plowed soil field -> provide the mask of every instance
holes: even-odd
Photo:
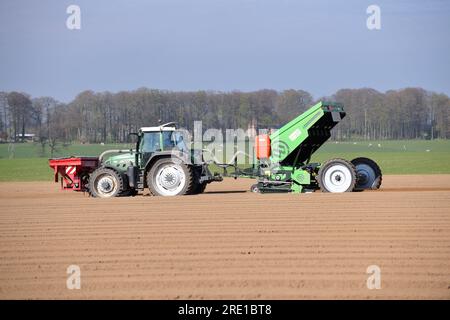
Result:
[[[128,198],[96,199],[71,191],[60,191],[58,184],[37,182],[25,183],[0,183],[0,298],[53,299],[91,298],[174,299],[390,299],[416,299],[425,298],[450,299],[450,175],[430,175],[426,176],[385,176],[380,191],[338,194],[253,194],[248,191],[253,180],[228,180],[209,185],[203,195],[165,198],[145,195]],[[66,286],[67,267],[76,264],[81,270],[81,288],[70,290]],[[366,283],[369,276],[366,269],[373,264],[380,268],[381,289],[368,289]]]

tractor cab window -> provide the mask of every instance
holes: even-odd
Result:
[[[183,133],[179,131],[174,131],[173,134],[173,138],[177,147],[179,150],[187,153],[188,151],[187,145],[186,144]]]
[[[162,131],[163,137],[163,142],[164,150],[169,150],[176,149],[187,152],[187,148],[182,134],[180,131],[164,131],[163,133]]]
[[[159,131],[157,132],[145,132],[140,142],[139,149],[142,153],[151,153],[161,151],[169,151],[175,149],[185,152],[189,151],[188,150],[181,131]],[[162,146],[160,145],[162,141]]]
[[[160,132],[147,132],[143,134],[145,135],[141,141],[141,145],[140,148],[141,152],[146,153],[150,153],[154,152],[159,151],[161,150],[160,141]]]
[[[173,131],[163,131],[162,133],[164,150],[170,150],[174,148],[175,146],[175,142],[173,138]]]

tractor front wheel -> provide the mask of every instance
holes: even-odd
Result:
[[[102,168],[102,167],[95,170],[91,175],[89,179],[89,191],[90,195],[94,197],[105,198],[109,198],[119,196],[123,190],[124,186],[124,182],[122,176],[114,170],[107,168]]]
[[[354,165],[350,162],[346,160],[342,159],[333,159],[324,163],[319,170],[317,177],[317,181],[322,192],[338,193],[345,192],[350,192],[354,189],[356,182],[356,173]]]

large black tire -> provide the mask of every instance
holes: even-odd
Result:
[[[353,191],[356,183],[356,173],[354,165],[350,162],[346,160],[337,158],[329,160],[322,165],[319,170],[316,179],[321,191],[324,192],[338,193],[343,192],[349,192]]]
[[[110,198],[118,196],[124,191],[124,180],[122,175],[114,170],[109,168],[100,167],[91,173],[89,180],[89,194],[94,197],[105,198]]]
[[[182,163],[175,162],[170,158],[161,158],[154,163],[147,174],[147,185],[151,194],[155,196],[171,196],[192,194],[195,186],[194,181],[194,177],[192,167]]]
[[[351,161],[355,167],[357,178],[357,182],[354,191],[372,190],[376,190],[380,188],[382,181],[382,173],[380,168],[376,162],[368,158],[362,157],[358,157]]]

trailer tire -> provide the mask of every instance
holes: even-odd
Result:
[[[354,189],[356,182],[356,173],[354,165],[350,162],[344,159],[337,158],[329,160],[322,165],[319,170],[318,174],[316,178],[319,186],[322,192],[338,193],[345,192],[350,192]]]
[[[183,163],[176,163],[170,158],[161,158],[155,162],[147,173],[147,185],[151,194],[155,196],[166,196],[185,195],[192,194],[195,186],[194,181],[194,176],[192,167]]]
[[[89,194],[93,197],[106,198],[110,198],[118,196],[124,191],[124,180],[122,175],[114,170],[109,168],[101,167],[92,172],[89,181]]]
[[[382,173],[380,168],[376,162],[368,158],[362,157],[358,157],[351,161],[355,168],[357,177],[357,181],[355,186],[354,191],[373,190],[376,190],[380,188],[382,181]]]

